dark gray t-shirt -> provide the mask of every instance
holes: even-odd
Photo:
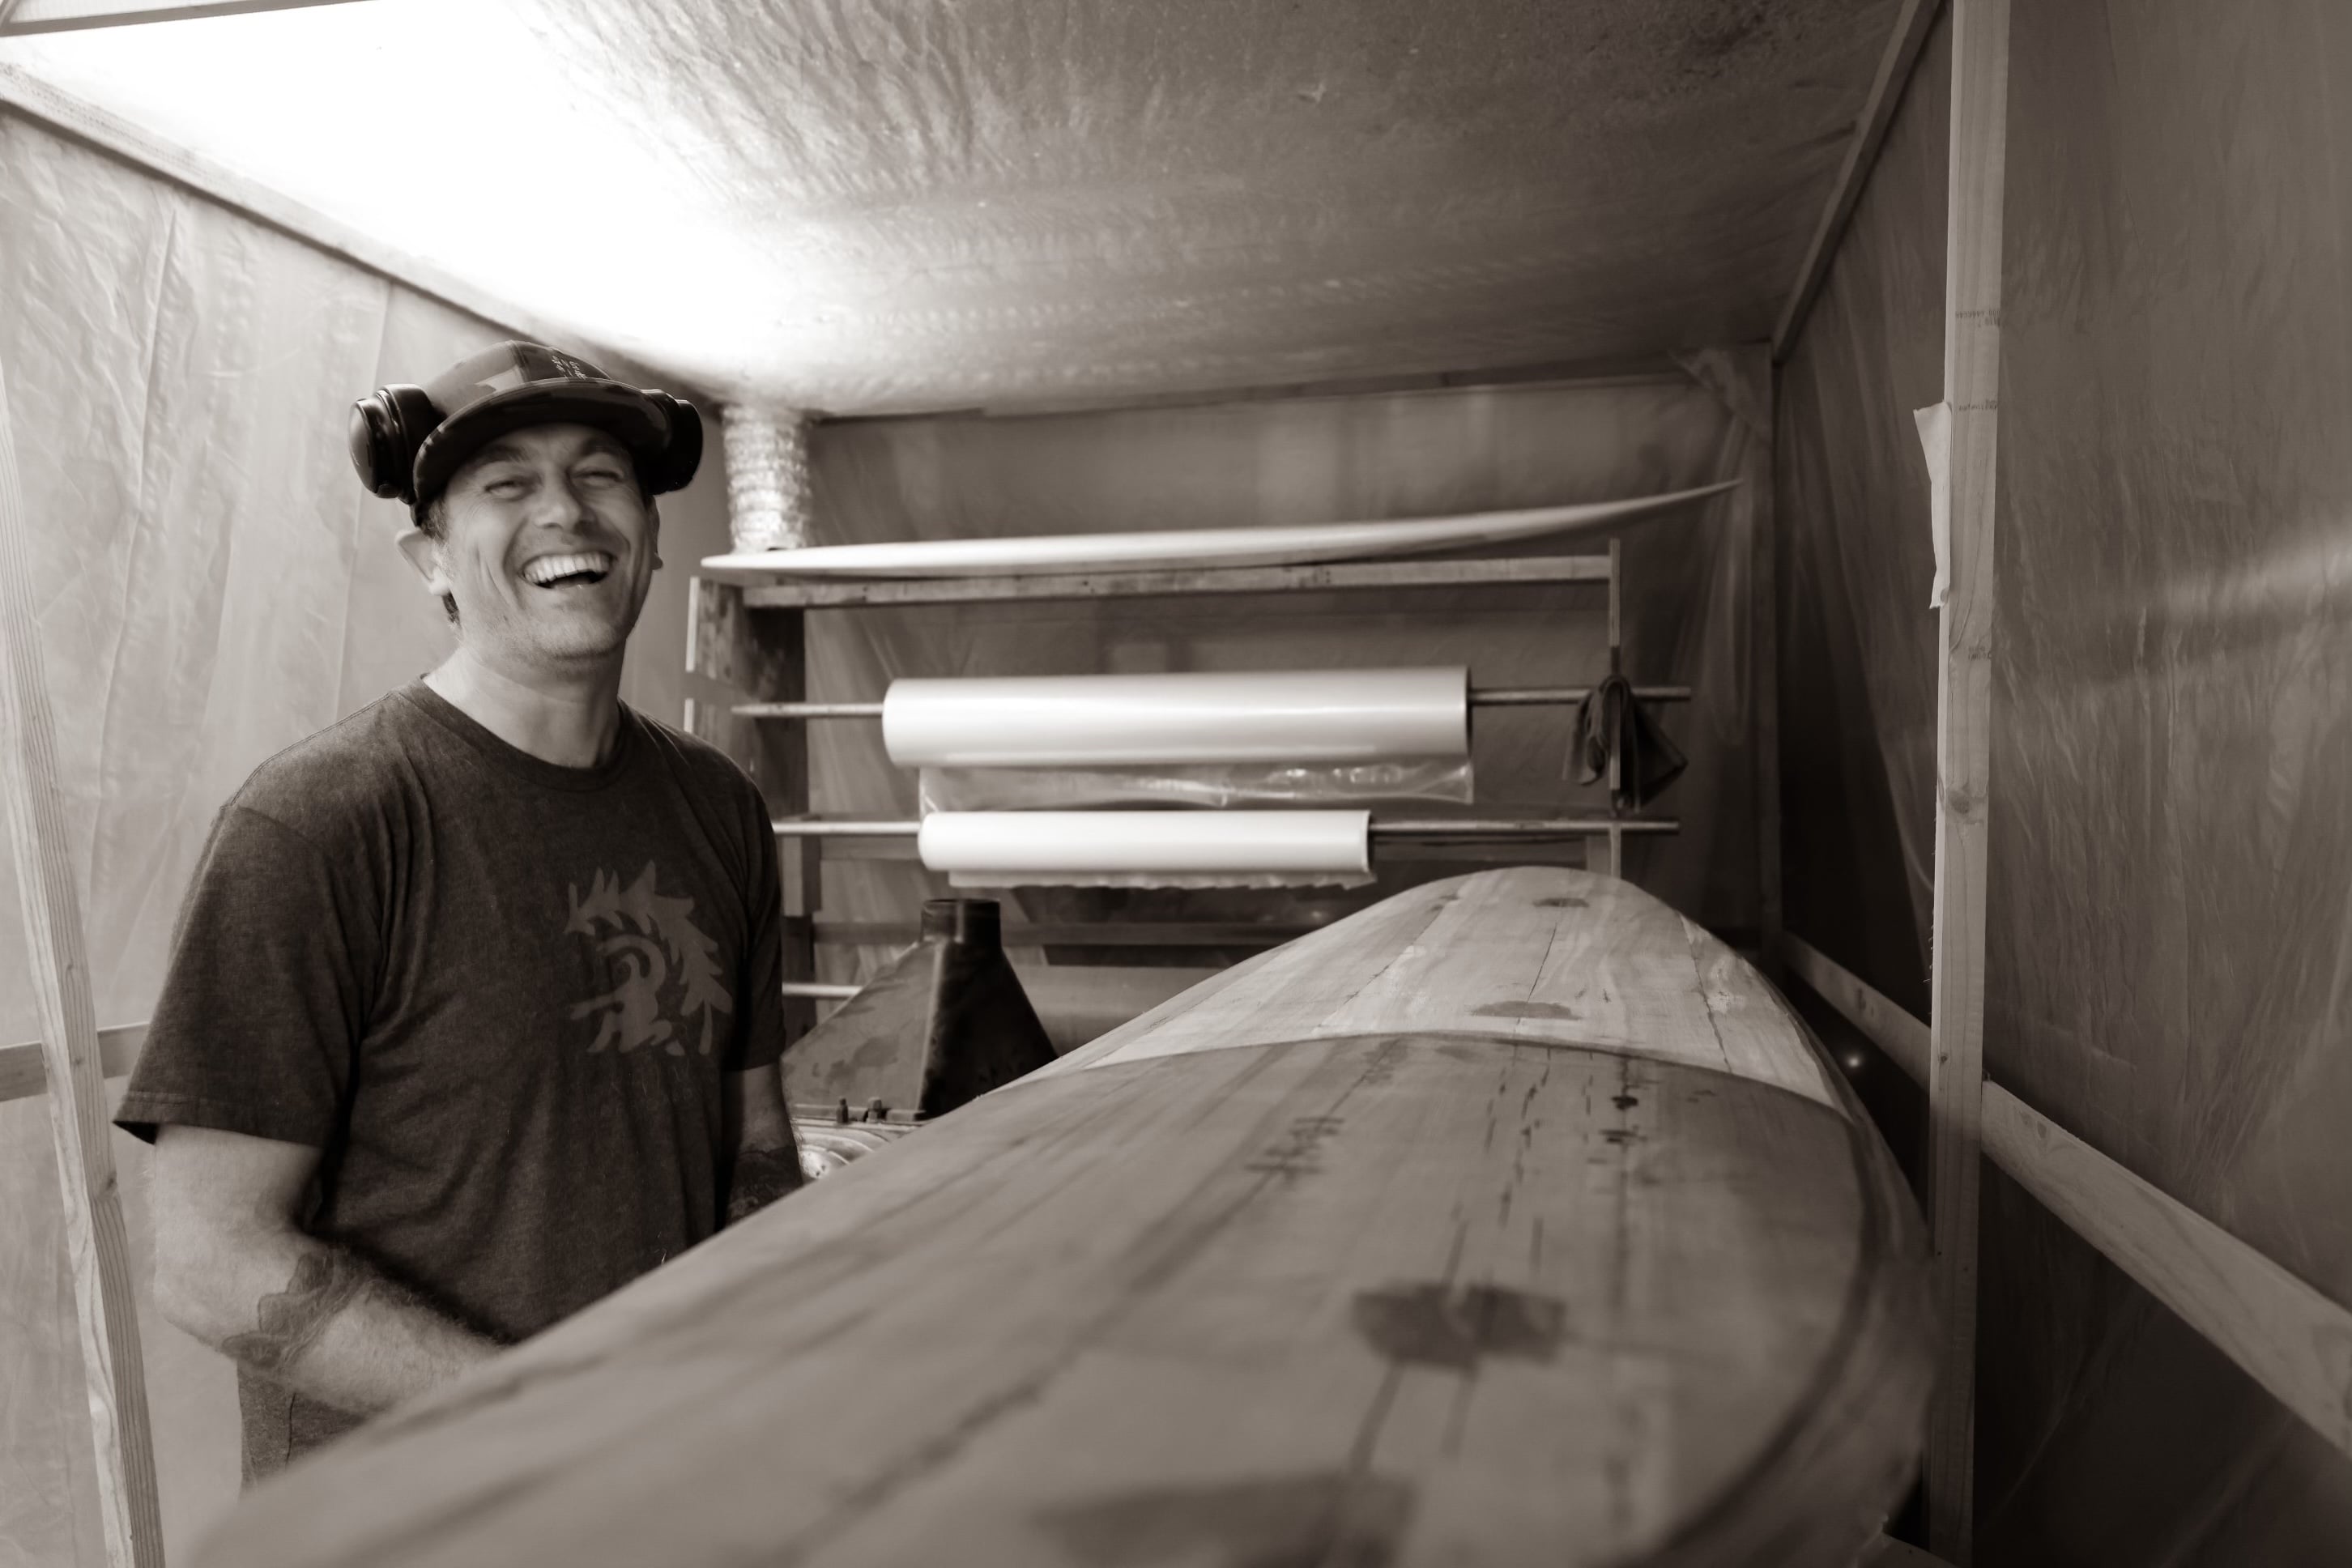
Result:
[[[614,756],[594,769],[561,768],[510,747],[418,681],[264,763],[219,814],[181,913],[172,965],[117,1121],[144,1138],[160,1123],[204,1125],[321,1149],[309,1233],[352,1250],[459,1320],[509,1342],[533,1334],[712,1234],[721,1222],[730,1153],[722,1139],[720,1075],[775,1062],[782,1047],[779,888],[772,828],[757,787],[722,752],[625,709]],[[248,1479],[357,1421],[240,1370]]]

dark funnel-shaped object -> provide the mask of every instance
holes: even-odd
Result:
[[[921,1119],[939,1116],[1054,1060],[1055,1053],[1002,946],[999,906],[993,900],[929,900],[924,906],[920,941],[783,1055],[782,1070],[786,1098],[803,1117],[845,1108],[850,1118],[863,1117],[873,1108]]]

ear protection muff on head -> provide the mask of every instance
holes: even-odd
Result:
[[[363,485],[377,497],[414,504],[414,466],[418,447],[440,422],[441,416],[424,387],[394,384],[354,403],[347,431],[351,458]]]
[[[681,489],[693,479],[705,448],[702,421],[693,405],[667,393],[610,382],[594,368],[540,345],[508,342],[471,357],[425,385],[389,384],[353,404],[348,428],[349,451],[362,485],[378,497],[418,507],[420,485],[429,494],[446,484],[466,457],[492,437],[536,423],[577,420],[604,429],[628,446],[644,491],[649,496]]]
[[[657,453],[639,453],[637,458],[642,483],[648,495],[666,493],[684,489],[691,481],[699,466],[704,448],[704,432],[698,411],[691,405],[663,392],[649,389],[644,395],[660,410],[667,421],[668,434],[663,449]]]

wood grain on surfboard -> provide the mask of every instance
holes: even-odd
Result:
[[[1888,1158],[1770,989],[1654,901],[1608,879],[1547,868],[1484,873],[1418,889],[1218,976],[1098,1043],[859,1160],[438,1394],[374,1423],[246,1499],[199,1558],[215,1564],[1061,1563],[1813,1563],[1851,1562],[1896,1501],[1916,1459],[1928,1367],[1922,1228]]]
[[[1630,522],[1720,493],[1740,481],[1731,480],[1670,492],[1615,500],[1431,518],[1106,533],[913,540],[720,554],[702,560],[703,569],[792,577],[962,578],[1179,567],[1203,568],[1328,562],[1494,545]]]
[[[1402,893],[1347,921],[1262,954],[1179,996],[1053,1065],[1048,1073],[1186,1051],[1234,1047],[1370,1028],[1456,1030],[1593,1046],[1721,1070],[1773,1085],[1827,1106],[1843,1103],[1827,1067],[1769,984],[1716,937],[1623,880],[1528,868],[1436,881]]]

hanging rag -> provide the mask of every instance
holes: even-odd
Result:
[[[1620,812],[1636,810],[1656,796],[1687,766],[1687,761],[1636,698],[1631,681],[1622,674],[1611,674],[1589,692],[1579,707],[1573,747],[1580,783],[1590,784],[1606,779],[1612,752],[1621,759],[1616,785],[1611,792],[1612,807]]]

